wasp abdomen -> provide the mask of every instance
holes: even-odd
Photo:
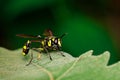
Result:
[[[25,43],[24,47],[23,45],[23,49],[22,53],[24,56],[28,54],[30,47],[31,41],[28,40],[27,43]]]

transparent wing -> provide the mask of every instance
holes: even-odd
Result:
[[[41,36],[40,35],[36,36],[23,34],[18,34],[15,36],[26,38],[41,38]]]
[[[46,29],[43,34],[45,36],[53,36],[53,34],[51,30],[50,29]]]

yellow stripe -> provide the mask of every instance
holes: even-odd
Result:
[[[44,47],[44,41],[41,42]]]
[[[26,55],[23,51],[22,54],[24,57]]]
[[[32,42],[28,40],[27,42],[28,44]]]
[[[25,46],[23,46],[23,49],[27,49],[27,47]]]
[[[58,45],[61,46],[61,42],[59,38],[58,41]]]
[[[51,44],[51,40],[48,41],[48,45],[50,48]]]
[[[56,38],[52,38],[52,41],[56,40],[54,39]]]

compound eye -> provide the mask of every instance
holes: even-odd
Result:
[[[58,39],[54,39],[56,40],[53,42],[58,43]]]

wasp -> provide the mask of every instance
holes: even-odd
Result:
[[[61,46],[62,42],[62,38],[68,33],[65,33],[58,37],[55,37],[50,29],[46,29],[48,30],[44,30],[46,31],[42,34],[45,36],[42,37],[39,35],[36,36],[23,34],[18,34],[15,36],[26,38],[34,38],[37,40],[29,40],[24,44],[22,52],[22,55],[25,56],[28,54],[30,49],[39,51],[38,58],[39,60],[40,58],[40,56],[42,52],[44,52],[48,54],[51,61],[52,59],[52,58],[49,52],[50,51],[61,51],[62,44]],[[32,48],[31,46],[31,42],[32,44],[33,42],[37,42],[40,43],[40,47],[36,48]],[[33,58],[33,54],[31,51],[31,58],[28,64],[27,65],[27,66],[32,62]],[[66,57],[65,56],[62,52],[60,52],[62,56]]]

